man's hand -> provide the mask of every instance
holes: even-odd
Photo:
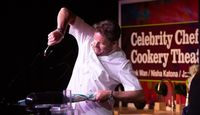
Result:
[[[112,91],[110,90],[99,90],[95,92],[95,101],[102,102],[106,101],[110,98]]]
[[[52,46],[61,42],[61,41],[64,37],[64,34],[58,29],[55,30],[48,34],[48,44],[47,42],[48,46]]]

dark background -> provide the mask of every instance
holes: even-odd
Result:
[[[2,68],[0,84],[1,92],[0,99],[15,103],[18,100],[25,98],[26,95],[32,92],[55,91],[61,90],[65,89],[69,80],[78,51],[76,42],[73,36],[66,34],[64,41],[52,48],[52,53],[48,57],[44,57],[43,54],[44,50],[47,46],[47,34],[56,28],[56,22],[57,14],[61,7],[65,6],[84,19],[87,23],[92,24],[101,20],[108,18],[118,20],[118,0],[7,0],[3,15],[3,31],[1,39],[1,43],[3,47],[1,49],[1,68]]]

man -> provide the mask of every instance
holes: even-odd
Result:
[[[127,59],[124,52],[120,49],[118,45],[118,41],[120,37],[121,31],[119,25],[115,22],[110,20],[106,20],[94,25],[94,27],[90,26],[86,23],[79,17],[72,13],[69,9],[65,8],[61,8],[58,14],[57,19],[57,29],[51,32],[48,36],[48,45],[50,46],[54,45],[58,43],[62,40],[65,33],[69,23],[69,33],[73,35],[76,39],[78,44],[79,50],[78,55],[73,71],[70,81],[68,85],[67,90],[71,90],[73,94],[85,94],[83,95],[91,94],[95,94],[95,101],[84,101],[78,102],[74,104],[75,108],[78,109],[81,114],[86,115],[113,115],[112,111],[113,105],[114,100],[118,100],[128,102],[144,102],[145,100],[142,88],[136,76],[134,75],[131,62]],[[123,84],[125,91],[117,92],[119,91],[114,91],[115,87],[119,84]]]
[[[199,99],[200,95],[200,91],[199,93],[200,89],[200,72],[198,67],[198,71],[195,75],[191,83],[190,89],[189,92],[189,104],[187,110],[188,108],[188,114],[186,115],[199,115],[200,113],[200,108],[199,110],[200,104],[200,97]]]

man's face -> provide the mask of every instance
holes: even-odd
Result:
[[[113,50],[113,44],[115,43],[111,42],[99,33],[97,32],[95,32],[94,35],[94,39],[92,43],[92,47],[97,56],[107,55],[109,52]]]

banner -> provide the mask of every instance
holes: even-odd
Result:
[[[169,1],[152,1],[135,3],[127,2],[129,0],[125,0],[120,2],[119,13],[120,18],[119,20],[122,27],[121,47],[125,52],[128,58],[132,63],[134,71],[136,75],[140,79],[159,79],[166,78],[174,80],[183,80],[187,77],[188,70],[191,65],[199,63],[199,42],[198,38],[199,34],[198,23],[198,7],[197,0],[192,1],[188,0],[184,1],[179,0]]]

